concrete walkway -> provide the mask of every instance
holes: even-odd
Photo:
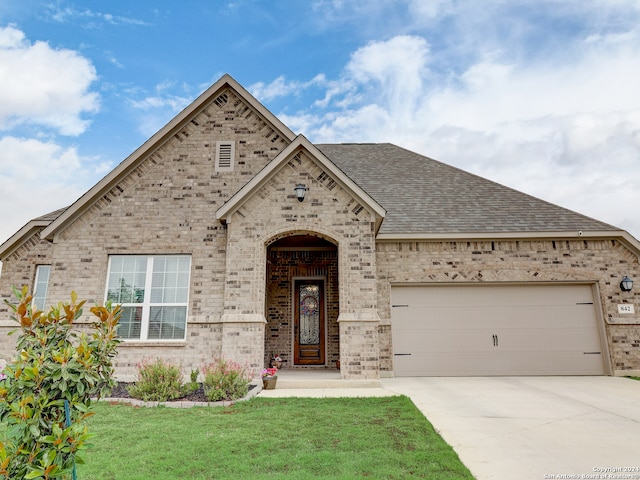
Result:
[[[375,385],[367,385],[363,382],[349,385],[339,383],[339,374],[329,372],[310,375],[302,373],[291,375],[283,371],[276,390],[264,390],[258,394],[265,397],[350,397],[407,395],[455,450],[462,461],[478,480],[597,478],[602,479],[640,479],[640,381],[613,377],[498,377],[444,378],[436,377],[383,379]]]
[[[393,396],[398,394],[383,388],[380,380],[341,380],[339,371],[331,369],[321,369],[313,370],[280,370],[275,390],[263,390],[258,394],[262,397],[280,398],[285,397],[310,397],[314,398],[339,397],[368,397]]]

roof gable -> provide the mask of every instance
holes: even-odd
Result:
[[[230,88],[264,118],[273,128],[278,136],[283,137],[288,143],[295,138],[295,134],[229,75],[225,74],[194,101],[101,180],[41,232],[42,238],[51,238],[65,228],[113,189],[121,179],[129,174],[152,152],[156,150],[175,136],[184,134],[183,130],[204,108],[212,102],[222,105],[227,100],[224,93],[226,89]]]
[[[363,207],[367,208],[376,215],[378,228],[386,214],[384,208],[342,171],[319,150],[303,136],[299,135],[294,141],[236,193],[233,197],[217,210],[216,218],[223,221],[228,221],[233,213],[239,210],[246,201],[275,175],[286,162],[302,150],[308,153],[310,157],[320,165],[322,169],[330,174],[333,180],[357,199]]]

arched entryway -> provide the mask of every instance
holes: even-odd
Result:
[[[278,354],[283,360],[282,368],[335,368],[340,352],[338,318],[339,314],[338,249],[336,245],[324,238],[307,233],[301,233],[278,237],[267,248],[265,302],[266,321],[265,338],[265,366],[273,355]]]

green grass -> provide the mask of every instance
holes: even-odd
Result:
[[[634,380],[640,380],[640,377],[636,376],[630,376],[626,377]]]
[[[227,407],[200,407],[188,409],[158,408],[145,408],[99,403],[89,424],[93,447],[83,453],[85,465],[78,465],[78,480],[121,479],[299,479],[386,478],[473,479],[472,475],[407,397],[378,398],[307,399],[301,398],[256,398]]]

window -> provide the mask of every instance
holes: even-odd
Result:
[[[220,141],[216,143],[215,172],[221,171],[230,172],[234,170],[235,143],[230,141]]]
[[[36,268],[36,273],[33,291],[33,307],[39,310],[44,310],[46,305],[46,300],[48,288],[50,272],[50,265],[38,265]]]
[[[190,268],[191,260],[189,256],[172,255],[168,256],[132,256],[116,255],[109,258],[106,300],[124,306],[118,329],[118,338],[134,340],[185,340]]]

